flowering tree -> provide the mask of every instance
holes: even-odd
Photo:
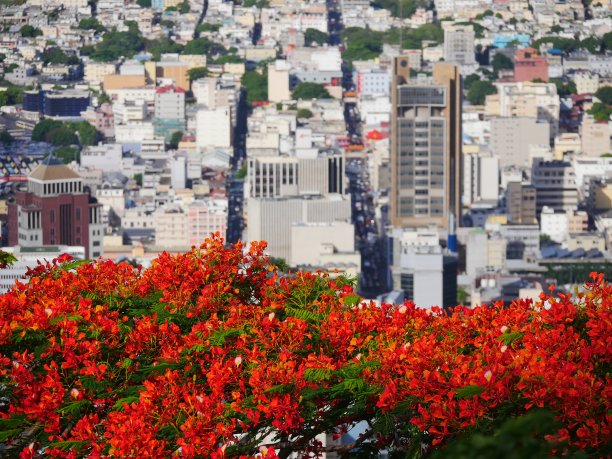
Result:
[[[611,435],[612,287],[596,274],[573,303],[568,295],[555,298],[543,294],[538,302],[523,299],[508,307],[456,308],[451,314],[414,308],[413,303],[395,306],[363,302],[354,292],[350,280],[301,273],[280,277],[270,259],[263,255],[265,243],[254,243],[245,255],[241,244],[226,249],[221,238],[211,238],[199,249],[177,256],[162,254],[147,271],[108,261],[88,263],[71,261],[67,256],[33,270],[28,284],[17,283],[12,291],[0,297],[0,413],[0,450],[24,457],[254,457],[286,457],[295,452],[312,457],[328,452],[372,455],[383,449],[415,458],[440,448],[463,432],[483,432],[504,420],[546,407],[559,425],[545,440],[553,452],[567,453],[578,449],[601,455]],[[326,432],[338,437],[360,422],[366,422],[366,430],[348,445],[320,443],[316,435]]]

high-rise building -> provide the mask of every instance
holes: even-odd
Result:
[[[157,88],[155,96],[155,116],[154,123],[156,134],[170,138],[174,132],[183,132],[185,128],[185,91],[179,87],[171,86],[165,86]]]
[[[84,191],[81,177],[54,157],[49,156],[28,175],[27,191],[16,191],[15,200],[9,204],[8,231],[8,238],[10,246],[33,247],[55,245],[84,246],[87,258],[96,258],[102,255],[103,250],[102,243],[104,226],[101,215],[102,205],[90,199],[89,194]]]
[[[471,65],[476,63],[475,56],[475,46],[474,44],[475,34],[472,26],[456,26],[447,28],[444,32],[444,58],[446,62],[462,65]]]
[[[461,116],[461,80],[458,66],[444,63],[434,65],[432,78],[409,79],[410,71],[407,57],[401,56],[394,59],[392,86],[391,165],[391,194],[390,199],[391,221],[394,226],[427,226],[433,224],[448,228],[451,220],[459,221],[461,214],[462,143]]]
[[[536,206],[538,214],[541,212],[543,207],[547,206],[559,212],[576,209],[578,205],[578,192],[575,173],[571,163],[559,160],[547,161],[540,158],[536,158],[532,166],[532,170],[531,181],[536,190]]]

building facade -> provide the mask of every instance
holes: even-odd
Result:
[[[88,193],[84,192],[81,177],[58,160],[49,156],[28,176],[27,191],[16,191],[15,201],[9,204],[8,242],[10,246],[32,247],[46,245],[58,245],[81,246],[85,248],[87,258],[96,258],[102,255],[103,251],[102,243],[104,226],[102,222],[101,204],[91,201]]]
[[[462,139],[461,130],[461,80],[458,67],[451,64],[434,64],[432,79],[409,79],[410,71],[407,58],[400,56],[394,60],[392,91],[391,158],[391,180],[390,211],[391,223],[395,226],[427,226],[433,224],[448,228],[451,215],[456,219],[461,216]]]

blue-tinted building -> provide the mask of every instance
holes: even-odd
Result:
[[[25,91],[23,99],[23,109],[27,111],[40,113],[50,117],[72,118],[81,117],[81,112],[85,111],[90,104],[90,95],[88,92],[71,90],[61,91],[52,91],[34,90],[32,91]]]
[[[88,92],[74,91],[60,91],[56,92],[46,92],[44,96],[44,108],[43,112],[45,116],[56,117],[80,117],[81,112],[85,111],[90,104],[90,96]]]
[[[23,110],[31,112],[42,113],[43,109],[44,101],[44,92],[39,90],[32,91],[25,91],[23,96],[22,107],[23,105]]]
[[[504,48],[509,47],[510,43],[514,42],[519,44],[519,46],[526,47],[530,45],[531,39],[530,35],[526,34],[515,33],[513,34],[495,34],[493,38],[493,45],[497,48]]]

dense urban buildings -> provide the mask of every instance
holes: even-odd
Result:
[[[551,283],[567,293],[592,270],[612,274],[612,21],[609,2],[437,0],[429,4],[362,0],[259,1],[117,0],[46,2],[41,0],[0,4],[0,221],[2,245],[20,258],[18,269],[3,274],[3,290],[37,259],[68,251],[78,258],[126,259],[145,266],[161,251],[181,252],[202,243],[210,233],[219,233],[229,242],[267,240],[267,253],[282,267],[356,276],[361,294],[387,301],[413,300],[421,307],[479,303],[533,295]]]

